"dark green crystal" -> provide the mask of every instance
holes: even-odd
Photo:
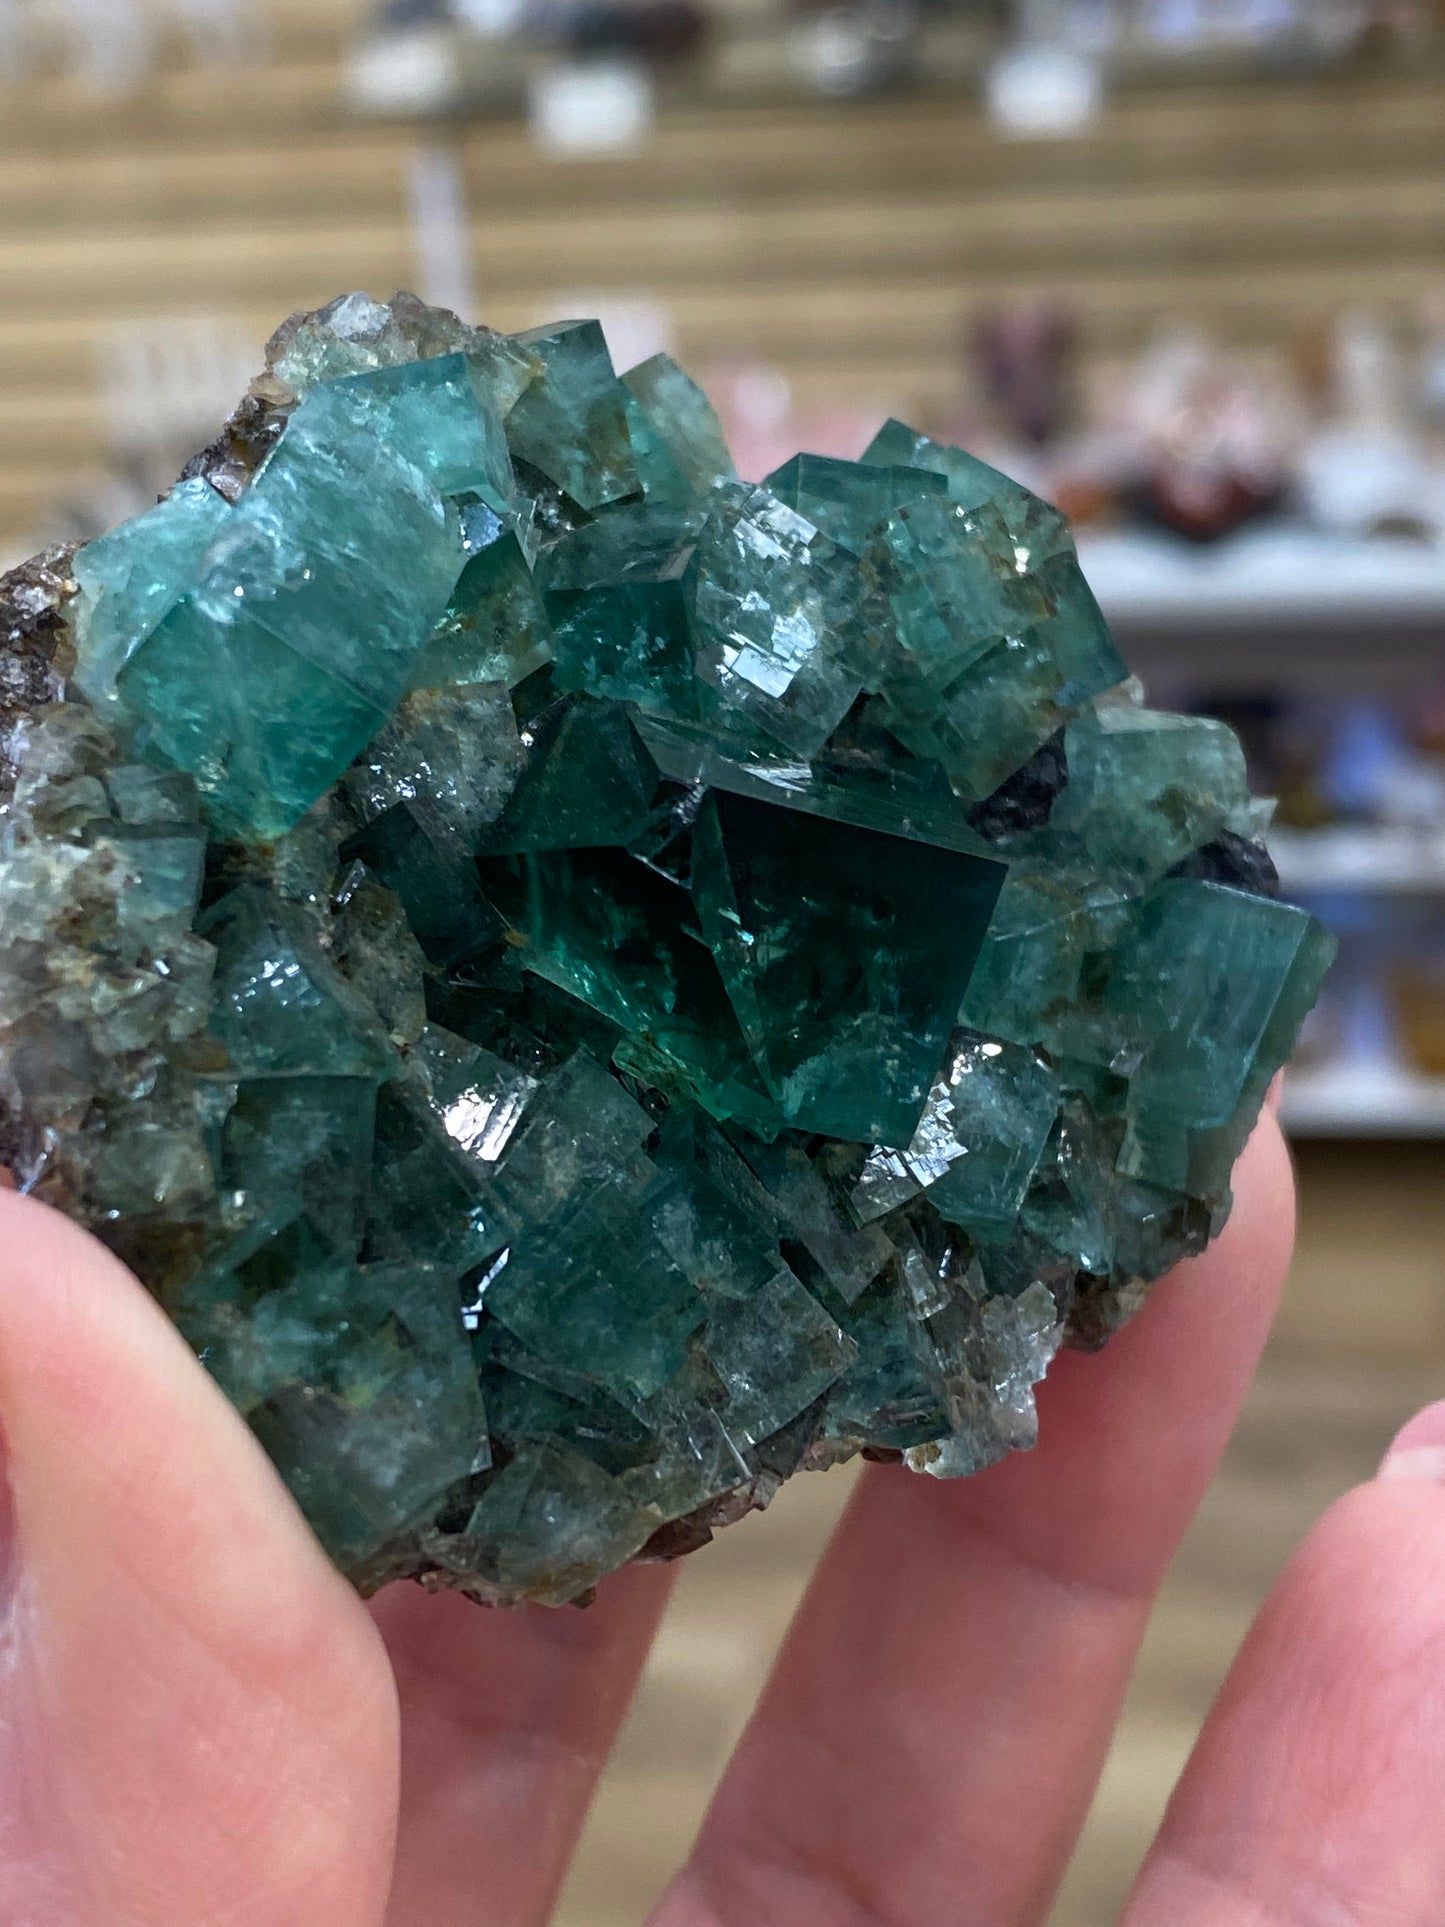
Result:
[[[628,1558],[673,1556],[769,1498],[791,1473],[863,1451],[941,1476],[969,1473],[1035,1438],[1033,1388],[1061,1343],[1098,1344],[1228,1213],[1230,1168],[1327,968],[1331,942],[1305,913],[1273,900],[1238,743],[1222,725],[1140,708],[1058,512],[977,459],[889,422],[860,463],[800,454],[758,486],[739,481],[707,398],[665,355],[618,378],[592,321],[505,338],[414,301],[350,295],[278,332],[219,494],[203,456],[160,506],[79,551],[70,577],[36,563],[0,588],[0,622],[35,702],[8,739],[0,877],[0,1122],[17,1180],[93,1229],[137,1270],[251,1424],[333,1556],[364,1590],[410,1574],[498,1603],[574,1600]]]
[[[796,1128],[853,1141],[903,1144],[916,1126],[1004,877],[1001,864],[721,792],[706,803],[694,834],[693,890],[704,938],[718,960],[733,1008],[782,1118]]]

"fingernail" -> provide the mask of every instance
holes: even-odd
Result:
[[[1445,1401],[1439,1401],[1425,1408],[1408,1421],[1395,1438],[1384,1457],[1377,1476],[1382,1480],[1421,1480],[1445,1485]]]

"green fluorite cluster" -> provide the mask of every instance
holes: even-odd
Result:
[[[158,507],[80,550],[27,564],[0,595],[7,807],[0,871],[0,1146],[25,1187],[87,1224],[138,1271],[253,1427],[333,1557],[365,1589],[408,1573],[494,1601],[576,1599],[620,1562],[688,1551],[795,1472],[862,1452],[942,1476],[969,1472],[1034,1439],[1033,1389],[1061,1342],[1099,1343],[1165,1268],[1203,1246],[1227,1213],[1231,1165],[1321,980],[1330,940],[1307,914],[1277,902],[1238,743],[1224,726],[1141,707],[1056,511],[974,458],[890,422],[858,463],[799,455],[758,486],[739,481],[706,398],[665,355],[617,378],[595,322],[502,337],[416,303],[350,297],[284,326],[239,413]]]

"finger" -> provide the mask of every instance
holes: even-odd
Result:
[[[600,1773],[646,1657],[671,1579],[664,1567],[639,1567],[611,1576],[589,1608],[490,1610],[456,1596],[430,1596],[412,1584],[390,1588],[372,1604],[392,1657],[401,1702],[402,1780],[396,1875],[387,1927],[527,1927],[548,1919]]]
[[[1426,1408],[1407,1423],[1396,1436],[1379,1470],[1379,1478],[1388,1482],[1402,1479],[1432,1482],[1445,1488],[1445,1400]]]
[[[0,1192],[0,1398],[10,1510],[0,1622],[0,1921],[57,1927],[240,1927],[373,1927],[385,1907],[395,1793],[395,1705],[383,1648],[358,1600],[331,1568],[254,1440],[154,1304],[110,1253],[44,1206]]]
[[[1250,1633],[1186,1769],[1126,1914],[1127,1927],[1293,1927],[1295,1923],[1349,1923],[1349,1927],[1437,1927],[1445,1914],[1445,1408],[1436,1408],[1408,1429],[1380,1480],[1340,1500],[1298,1552]]]
[[[1214,1469],[1258,1356],[1286,1267],[1292,1232],[1292,1185],[1278,1128],[1266,1118],[1236,1172],[1236,1213],[1217,1245],[1162,1284],[1148,1308],[1099,1358],[1064,1357],[1041,1392],[1041,1445],[971,1479],[945,1484],[882,1467],[866,1475],[811,1587],[765,1695],[707,1818],[691,1862],[660,1907],[656,1927],[703,1927],[745,1919],[761,1927],[827,1920],[831,1927],[915,1927],[945,1919],[1009,1927],[1041,1918],[1087,1809],[1155,1589]]]

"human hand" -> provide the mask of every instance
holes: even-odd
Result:
[[[496,1612],[401,1585],[365,1607],[330,1567],[250,1434],[140,1287],[90,1238],[29,1199],[0,1195],[0,1407],[11,1496],[0,1603],[0,1927],[534,1927],[544,1921],[666,1596],[665,1568],[619,1573],[589,1610]],[[1263,1341],[1288,1259],[1293,1216],[1287,1156],[1268,1117],[1240,1163],[1235,1216],[1215,1247],[1180,1270],[1100,1358],[1063,1358],[1041,1392],[1041,1447],[952,1486],[878,1467],[864,1473],[688,1862],[656,1910],[651,1927],[1019,1927],[1042,1920],[1089,1804],[1157,1584],[1218,1460]],[[1290,1564],[1222,1691],[1124,1917],[1128,1927],[1440,1927],[1445,1898],[1445,1420],[1436,1407],[1403,1434],[1395,1473],[1341,1499]]]

